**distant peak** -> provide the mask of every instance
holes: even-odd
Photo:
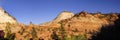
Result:
[[[54,21],[58,22],[62,20],[70,18],[74,16],[74,13],[68,11],[64,11],[60,13],[54,20]]]

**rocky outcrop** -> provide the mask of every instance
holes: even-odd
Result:
[[[1,7],[0,8],[0,24],[9,22],[10,23],[17,23],[16,19],[10,15]]]
[[[59,25],[58,22],[60,22],[62,20],[68,19],[74,16],[74,13],[66,11],[64,11],[60,13],[54,20],[40,24],[40,25],[44,26],[42,25],[47,26],[53,25],[51,26],[55,25],[53,26],[58,25]]]
[[[60,22],[62,20],[68,19],[74,16],[74,13],[66,11],[64,11],[60,13],[53,21],[54,22]]]
[[[1,6],[0,8],[0,30],[5,30],[7,28],[5,27],[9,25],[7,24],[13,24],[11,25],[17,24],[17,20],[12,16],[7,13]],[[11,30],[16,31],[20,30],[19,29],[19,27],[15,27],[13,26],[12,25]]]

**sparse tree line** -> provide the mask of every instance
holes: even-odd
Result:
[[[84,35],[70,35],[70,37],[68,37],[66,31],[64,27],[64,24],[60,23],[61,24],[60,28],[56,28],[52,29],[52,33],[50,37],[52,38],[49,40],[87,40],[86,36]],[[7,25],[4,31],[2,30],[0,30],[0,40],[15,40],[16,36],[15,33],[11,33],[12,29],[11,31],[10,23],[7,23]],[[37,31],[44,31],[41,29],[42,30],[38,29],[40,30],[36,29],[33,25],[31,32],[28,32],[29,34],[23,37],[27,39],[20,39],[23,40],[44,40],[44,38],[38,38]],[[21,31],[17,32],[20,33],[22,36],[24,32],[26,32],[24,28],[22,28]],[[30,39],[28,35],[31,34],[32,36]],[[50,29],[51,28],[48,28],[48,32]],[[59,32],[58,33],[58,31],[59,31]]]

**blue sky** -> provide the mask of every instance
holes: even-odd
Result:
[[[82,10],[86,10],[88,12],[95,12],[99,11],[103,13],[115,12],[119,12],[120,14],[120,0],[0,0],[0,6],[4,8],[8,13],[16,18],[18,22],[26,24],[30,24],[29,23],[31,20],[34,24],[38,24],[40,23],[49,21],[53,19],[61,12],[65,10],[75,13],[78,13],[82,11]]]

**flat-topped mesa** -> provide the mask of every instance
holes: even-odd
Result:
[[[66,11],[61,12],[53,21],[56,22],[60,22],[62,20],[70,18],[74,16],[74,13]]]
[[[7,22],[12,23],[17,23],[16,19],[10,15],[1,7],[0,8],[0,24],[3,23],[1,24],[5,23],[9,23]]]

